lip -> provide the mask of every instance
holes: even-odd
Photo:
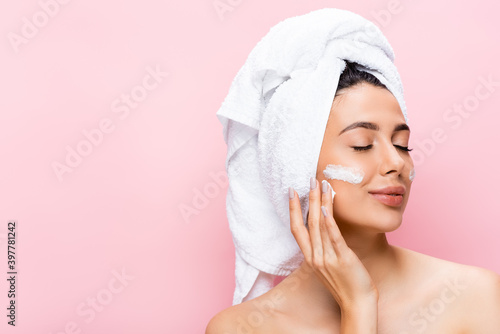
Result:
[[[397,207],[401,205],[403,201],[403,196],[406,190],[404,186],[387,186],[389,187],[382,188],[375,190],[369,192],[371,196],[375,199],[388,206]]]

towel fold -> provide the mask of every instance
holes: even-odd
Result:
[[[299,195],[304,222],[307,218],[310,177],[315,176],[322,142],[339,78],[345,67],[345,60],[359,64],[359,68],[374,75],[391,91],[398,101],[405,118],[408,122],[400,77],[394,64],[394,53],[388,41],[376,25],[359,15],[346,10],[327,8],[286,19],[276,25],[258,42],[233,80],[228,93],[216,115],[222,124],[224,139],[227,145],[227,154],[225,165],[229,181],[226,203],[227,216],[236,252],[234,305],[261,295],[272,289],[275,276],[287,276],[303,262],[303,255],[290,230],[288,187],[293,187]]]

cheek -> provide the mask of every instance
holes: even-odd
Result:
[[[415,174],[415,168],[412,168],[409,174],[409,180],[412,182],[414,180]]]
[[[329,164],[323,171],[323,174],[326,179],[338,180],[346,182],[353,184],[358,184],[362,182],[364,178],[365,174],[361,168],[357,167],[348,167],[340,165]]]
[[[357,165],[352,164],[352,165],[329,164],[322,170],[323,175],[331,185],[333,189],[337,194],[336,196],[342,204],[340,204],[343,208],[347,207],[352,208],[362,199],[362,193],[364,188],[364,184],[370,179],[370,175],[365,173],[365,169]]]
[[[335,183],[339,183],[337,187],[338,191],[334,199],[334,217],[337,222],[341,224],[359,224],[359,222],[366,221],[368,217],[367,218],[368,207],[366,205],[368,204],[365,195],[360,190],[341,181],[334,181]]]

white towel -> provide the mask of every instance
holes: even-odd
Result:
[[[346,10],[326,8],[284,20],[273,27],[254,48],[232,82],[228,94],[216,115],[223,126],[224,139],[227,145],[226,171],[229,179],[229,186],[226,199],[227,216],[236,252],[235,265],[236,284],[233,300],[234,305],[261,295],[271,289],[276,276],[287,276],[303,262],[303,255],[290,230],[288,188],[293,186],[300,198],[304,222],[307,218],[310,177],[315,176],[320,151],[327,122],[340,75],[345,67],[345,59],[360,64],[359,68],[374,75],[390,90],[397,99],[408,123],[401,80],[394,63],[394,53],[386,38],[376,25],[359,15]]]

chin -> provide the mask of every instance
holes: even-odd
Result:
[[[383,220],[385,219],[377,219],[377,221],[372,225],[375,227],[382,233],[391,232],[397,229],[401,226],[402,222],[402,218],[394,218],[390,217],[390,218]]]
[[[402,223],[405,203],[403,203],[402,206],[396,208],[394,207],[379,207],[370,211],[373,213],[370,217],[366,217],[367,221],[369,221],[371,226],[381,232],[391,232],[395,230],[400,227]]]
[[[400,206],[394,207],[383,204],[370,198],[360,197],[356,198],[353,196],[344,201],[345,197],[336,196],[334,203],[338,207],[333,209],[335,213],[334,218],[340,225],[363,228],[380,233],[391,232],[397,229],[401,226],[405,209],[408,199],[406,198]]]
[[[387,216],[379,215],[381,216],[370,217],[363,225],[367,228],[379,233],[384,233],[391,232],[397,229],[401,226],[402,222],[402,218],[393,215],[385,217]]]
[[[391,232],[399,228],[402,224],[404,208],[402,206],[398,211],[393,208],[376,208],[370,207],[366,209],[358,209],[355,215],[352,214],[352,211],[343,215],[340,213],[334,217],[339,225],[354,227],[374,231],[372,232],[382,233]]]

